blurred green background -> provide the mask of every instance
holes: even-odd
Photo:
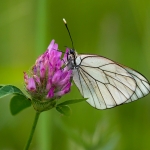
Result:
[[[17,86],[24,90],[23,79],[23,71],[28,71],[35,61],[38,56],[45,51],[51,40],[54,38],[59,45],[59,49],[65,51],[65,46],[71,47],[71,43],[66,29],[61,18],[66,18],[74,43],[76,50],[80,53],[87,53],[98,54],[104,56],[133,68],[144,74],[150,80],[150,2],[149,0],[139,1],[141,0],[104,0],[98,1],[84,0],[80,1],[42,0],[5,0],[1,0],[0,11],[0,84],[12,84]],[[72,115],[69,117],[62,116],[54,109],[41,114],[30,149],[35,150],[56,150],[60,149],[67,150],[127,150],[146,150],[150,149],[149,141],[150,133],[150,94],[140,100],[135,102],[107,110],[97,110],[93,108],[85,102],[73,105],[71,105],[72,111]],[[5,150],[18,150],[23,149],[28,137],[33,121],[35,113],[32,107],[24,110],[19,114],[13,117],[10,113],[9,108],[10,97],[1,99],[0,110],[0,149]],[[62,101],[71,98],[80,98],[81,96],[74,84],[71,93],[63,97]]]

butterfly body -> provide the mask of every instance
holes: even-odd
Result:
[[[110,108],[126,103],[134,101],[146,95],[150,92],[150,84],[148,80],[142,75],[136,71],[134,70],[119,64],[107,58],[101,56],[95,55],[85,54],[79,55],[72,49],[70,49],[68,53],[67,59],[68,63],[68,67],[73,70],[73,79],[80,92],[84,98],[88,98],[87,102],[92,106],[98,109],[105,109]]]

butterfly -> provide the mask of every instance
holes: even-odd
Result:
[[[150,82],[143,75],[136,71],[111,60],[102,56],[96,55],[84,54],[80,54],[78,55],[76,51],[73,49],[69,49],[67,55],[67,65],[73,72],[73,80],[76,85],[78,88],[81,94],[84,98],[88,98],[86,101],[92,106],[95,108],[100,109],[105,109],[114,107],[122,104],[131,102],[136,100],[147,95],[150,91]],[[70,35],[70,33],[67,26],[66,26],[68,31]],[[72,42],[72,40],[71,35],[70,37]],[[65,20],[64,21],[66,24]],[[73,46],[73,41],[72,44]]]

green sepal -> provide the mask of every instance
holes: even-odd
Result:
[[[56,109],[57,111],[66,116],[70,116],[71,114],[71,110],[69,106],[65,105],[59,106],[57,104]]]
[[[78,103],[84,101],[85,101],[89,98],[83,98],[79,99],[76,99],[68,100],[64,102],[58,104],[57,106],[60,106],[73,104]]]
[[[17,94],[24,95],[25,96],[22,91],[18,88],[12,85],[5,85],[7,86],[3,86],[1,87],[0,85],[0,98],[2,98],[11,94]]]
[[[11,98],[10,105],[10,110],[12,115],[15,115],[24,109],[31,106],[31,100],[24,96],[25,95],[18,95],[20,94],[16,95]]]
[[[46,111],[50,109],[51,109],[56,106],[56,100],[49,100],[41,101],[36,99],[32,99],[31,101],[34,108],[37,112],[41,112]]]

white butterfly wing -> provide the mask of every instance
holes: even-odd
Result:
[[[80,93],[84,96],[82,97],[88,98],[87,102],[92,106],[98,109],[105,109],[114,107],[121,104],[131,102],[140,98],[146,95],[150,92],[150,84],[146,78],[144,77],[139,73],[131,69],[118,64],[106,58],[95,55],[78,55],[76,59],[76,64],[80,66],[77,69],[73,70],[73,78],[74,82],[80,91]]]

